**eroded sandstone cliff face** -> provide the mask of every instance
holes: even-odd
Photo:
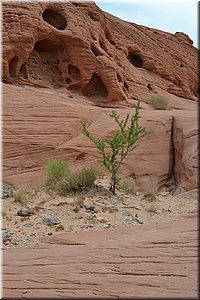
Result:
[[[4,2],[3,7],[3,77],[5,82],[26,83],[39,86],[57,88],[64,87],[90,97],[101,103],[117,102],[126,104],[130,96],[144,100],[149,94],[158,92],[157,89],[161,89],[167,93],[194,100],[197,99],[198,84],[196,75],[197,69],[197,50],[192,45],[192,41],[185,34],[178,32],[173,34],[123,21],[103,12],[93,2],[35,2],[31,3],[25,2],[8,3]]]
[[[127,112],[133,113],[132,105],[137,99],[141,99],[141,122],[151,132],[134,152],[128,156],[122,167],[122,173],[133,178],[139,191],[159,191],[171,184],[173,193],[197,188],[197,97],[199,92],[197,70],[197,50],[188,36],[179,32],[173,34],[123,21],[100,10],[93,2],[31,2],[3,2],[3,11],[3,88],[3,170],[4,180],[15,185],[41,183],[45,175],[44,165],[49,159],[62,158],[70,160],[74,167],[96,163],[99,158],[94,147],[81,133],[80,119],[85,119],[89,122],[91,132],[103,138],[111,134],[115,128],[109,117],[110,108],[119,106],[118,112],[123,117]],[[166,111],[155,111],[147,103],[147,97],[154,94],[166,95],[170,101],[170,109]]]

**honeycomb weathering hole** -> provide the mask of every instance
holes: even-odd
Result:
[[[67,25],[67,21],[66,20],[61,14],[54,10],[48,9],[46,9],[43,14],[42,16],[45,22],[49,23],[51,25],[57,29],[62,30],[64,30],[65,29]]]
[[[134,67],[142,68],[143,66],[143,61],[142,57],[138,54],[130,52],[129,53],[128,58],[132,65],[136,66]]]
[[[42,84],[46,86],[60,86],[61,82],[64,86],[64,81],[62,77],[62,72],[58,67],[60,59],[62,56],[64,51],[64,47],[60,41],[54,40],[43,39],[35,44],[33,50],[30,55],[27,63],[27,67],[29,78],[34,81],[42,80]]]
[[[38,53],[42,53],[42,52],[50,54],[62,54],[64,53],[64,49],[63,45],[59,44],[56,44],[56,43],[46,39],[45,39],[38,42],[34,45],[34,50],[38,52]]]
[[[80,78],[80,72],[79,68],[70,64],[68,67],[68,73],[70,77],[74,80],[79,80]]]
[[[28,74],[27,70],[26,63],[23,63],[20,68],[19,73],[20,78],[27,79],[28,79]]]
[[[99,96],[103,98],[107,98],[108,94],[107,88],[106,87],[100,76],[96,73],[94,73],[91,78],[87,85],[83,88],[83,95],[88,96],[95,96],[99,97]]]
[[[17,70],[16,72],[18,61],[19,61],[19,57],[16,56],[14,57],[10,60],[9,67],[9,71],[10,77],[16,77],[17,75]]]

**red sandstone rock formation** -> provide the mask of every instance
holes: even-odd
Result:
[[[4,92],[3,121],[4,137],[3,172],[5,180],[13,184],[32,183],[41,183],[45,176],[44,166],[47,160],[57,157],[70,160],[74,166],[94,163],[99,158],[94,147],[81,133],[80,119],[85,119],[90,122],[90,128],[94,133],[104,138],[114,130],[113,123],[108,116],[109,108],[101,108],[97,106],[105,107],[126,106],[118,110],[121,116],[134,111],[128,107],[137,99],[142,99],[142,122],[150,132],[135,152],[128,156],[122,167],[123,173],[135,179],[138,189],[155,191],[163,189],[168,181],[175,180],[174,192],[196,188],[197,184],[197,144],[196,140],[197,134],[196,102],[199,89],[197,77],[197,49],[193,47],[190,38],[179,32],[172,34],[121,20],[101,11],[94,3],[79,2],[35,2],[31,3],[25,2],[4,2],[3,7],[3,68]],[[154,111],[146,102],[147,97],[153,94],[163,94],[169,98],[171,111]]]
[[[188,36],[179,32],[172,34],[132,23],[126,22],[101,11],[94,3],[90,2],[53,3],[49,2],[34,3],[30,4],[25,2],[8,3],[4,2],[3,9],[3,77],[5,82],[22,83],[46,87],[52,87],[56,88],[63,87],[93,98],[101,103],[118,102],[126,104],[131,95],[135,97],[144,99],[151,94],[157,92],[156,87],[168,93],[193,100],[197,99],[198,84],[197,79],[197,49],[192,46],[192,42]]]
[[[4,137],[3,170],[5,181],[16,185],[27,184],[42,184],[45,177],[45,165],[48,160],[56,158],[62,158],[70,161],[74,167],[86,166],[90,164],[97,165],[100,158],[95,147],[81,132],[80,120],[84,119],[88,122],[90,130],[99,137],[104,138],[112,133],[115,129],[113,120],[109,116],[111,109],[93,106],[87,101],[71,93],[67,95],[50,89],[44,90],[28,87],[18,87],[11,85],[4,85],[3,91],[4,97],[4,106],[3,133]],[[162,190],[167,182],[175,177],[175,184],[174,191],[178,187],[178,192],[197,188],[197,130],[196,105],[192,104],[189,109],[160,111],[149,109],[141,109],[141,123],[151,132],[141,142],[138,148],[128,155],[122,166],[122,173],[133,178],[136,183],[137,189],[145,191],[153,191]],[[129,108],[117,110],[122,117],[135,110]]]

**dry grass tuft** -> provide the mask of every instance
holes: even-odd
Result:
[[[151,205],[148,209],[147,207],[147,212],[157,214],[158,213],[157,208],[153,205]]]
[[[166,110],[168,108],[169,104],[169,100],[165,96],[159,95],[153,95],[148,99],[148,103],[157,110]]]
[[[156,195],[154,193],[148,192],[146,193],[145,193],[141,200],[145,200],[151,202],[157,201]]]
[[[14,192],[14,202],[20,203],[20,204],[24,206],[25,205],[31,202],[33,202],[33,200],[37,193],[37,191],[29,187],[22,186],[20,187],[16,190]]]

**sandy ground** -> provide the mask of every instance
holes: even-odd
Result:
[[[158,224],[162,222],[172,222],[179,219],[187,213],[197,209],[197,190],[195,190],[174,196],[166,193],[160,193],[156,195],[155,199],[148,197],[144,200],[144,194],[140,193],[132,194],[126,194],[122,192],[117,192],[118,197],[113,197],[107,190],[106,179],[96,181],[98,189],[95,189],[86,194],[66,197],[60,197],[53,192],[49,192],[44,188],[32,191],[28,193],[29,197],[24,204],[15,202],[14,198],[9,198],[3,199],[3,221],[2,232],[8,234],[9,238],[4,240],[3,247],[8,248],[27,247],[42,242],[42,237],[50,235],[55,235],[61,232],[77,232],[89,230],[105,230],[116,227],[139,226],[143,226],[143,224]],[[27,217],[18,216],[17,213],[22,207],[28,207],[32,209],[34,214]],[[49,224],[53,222],[57,224]]]

